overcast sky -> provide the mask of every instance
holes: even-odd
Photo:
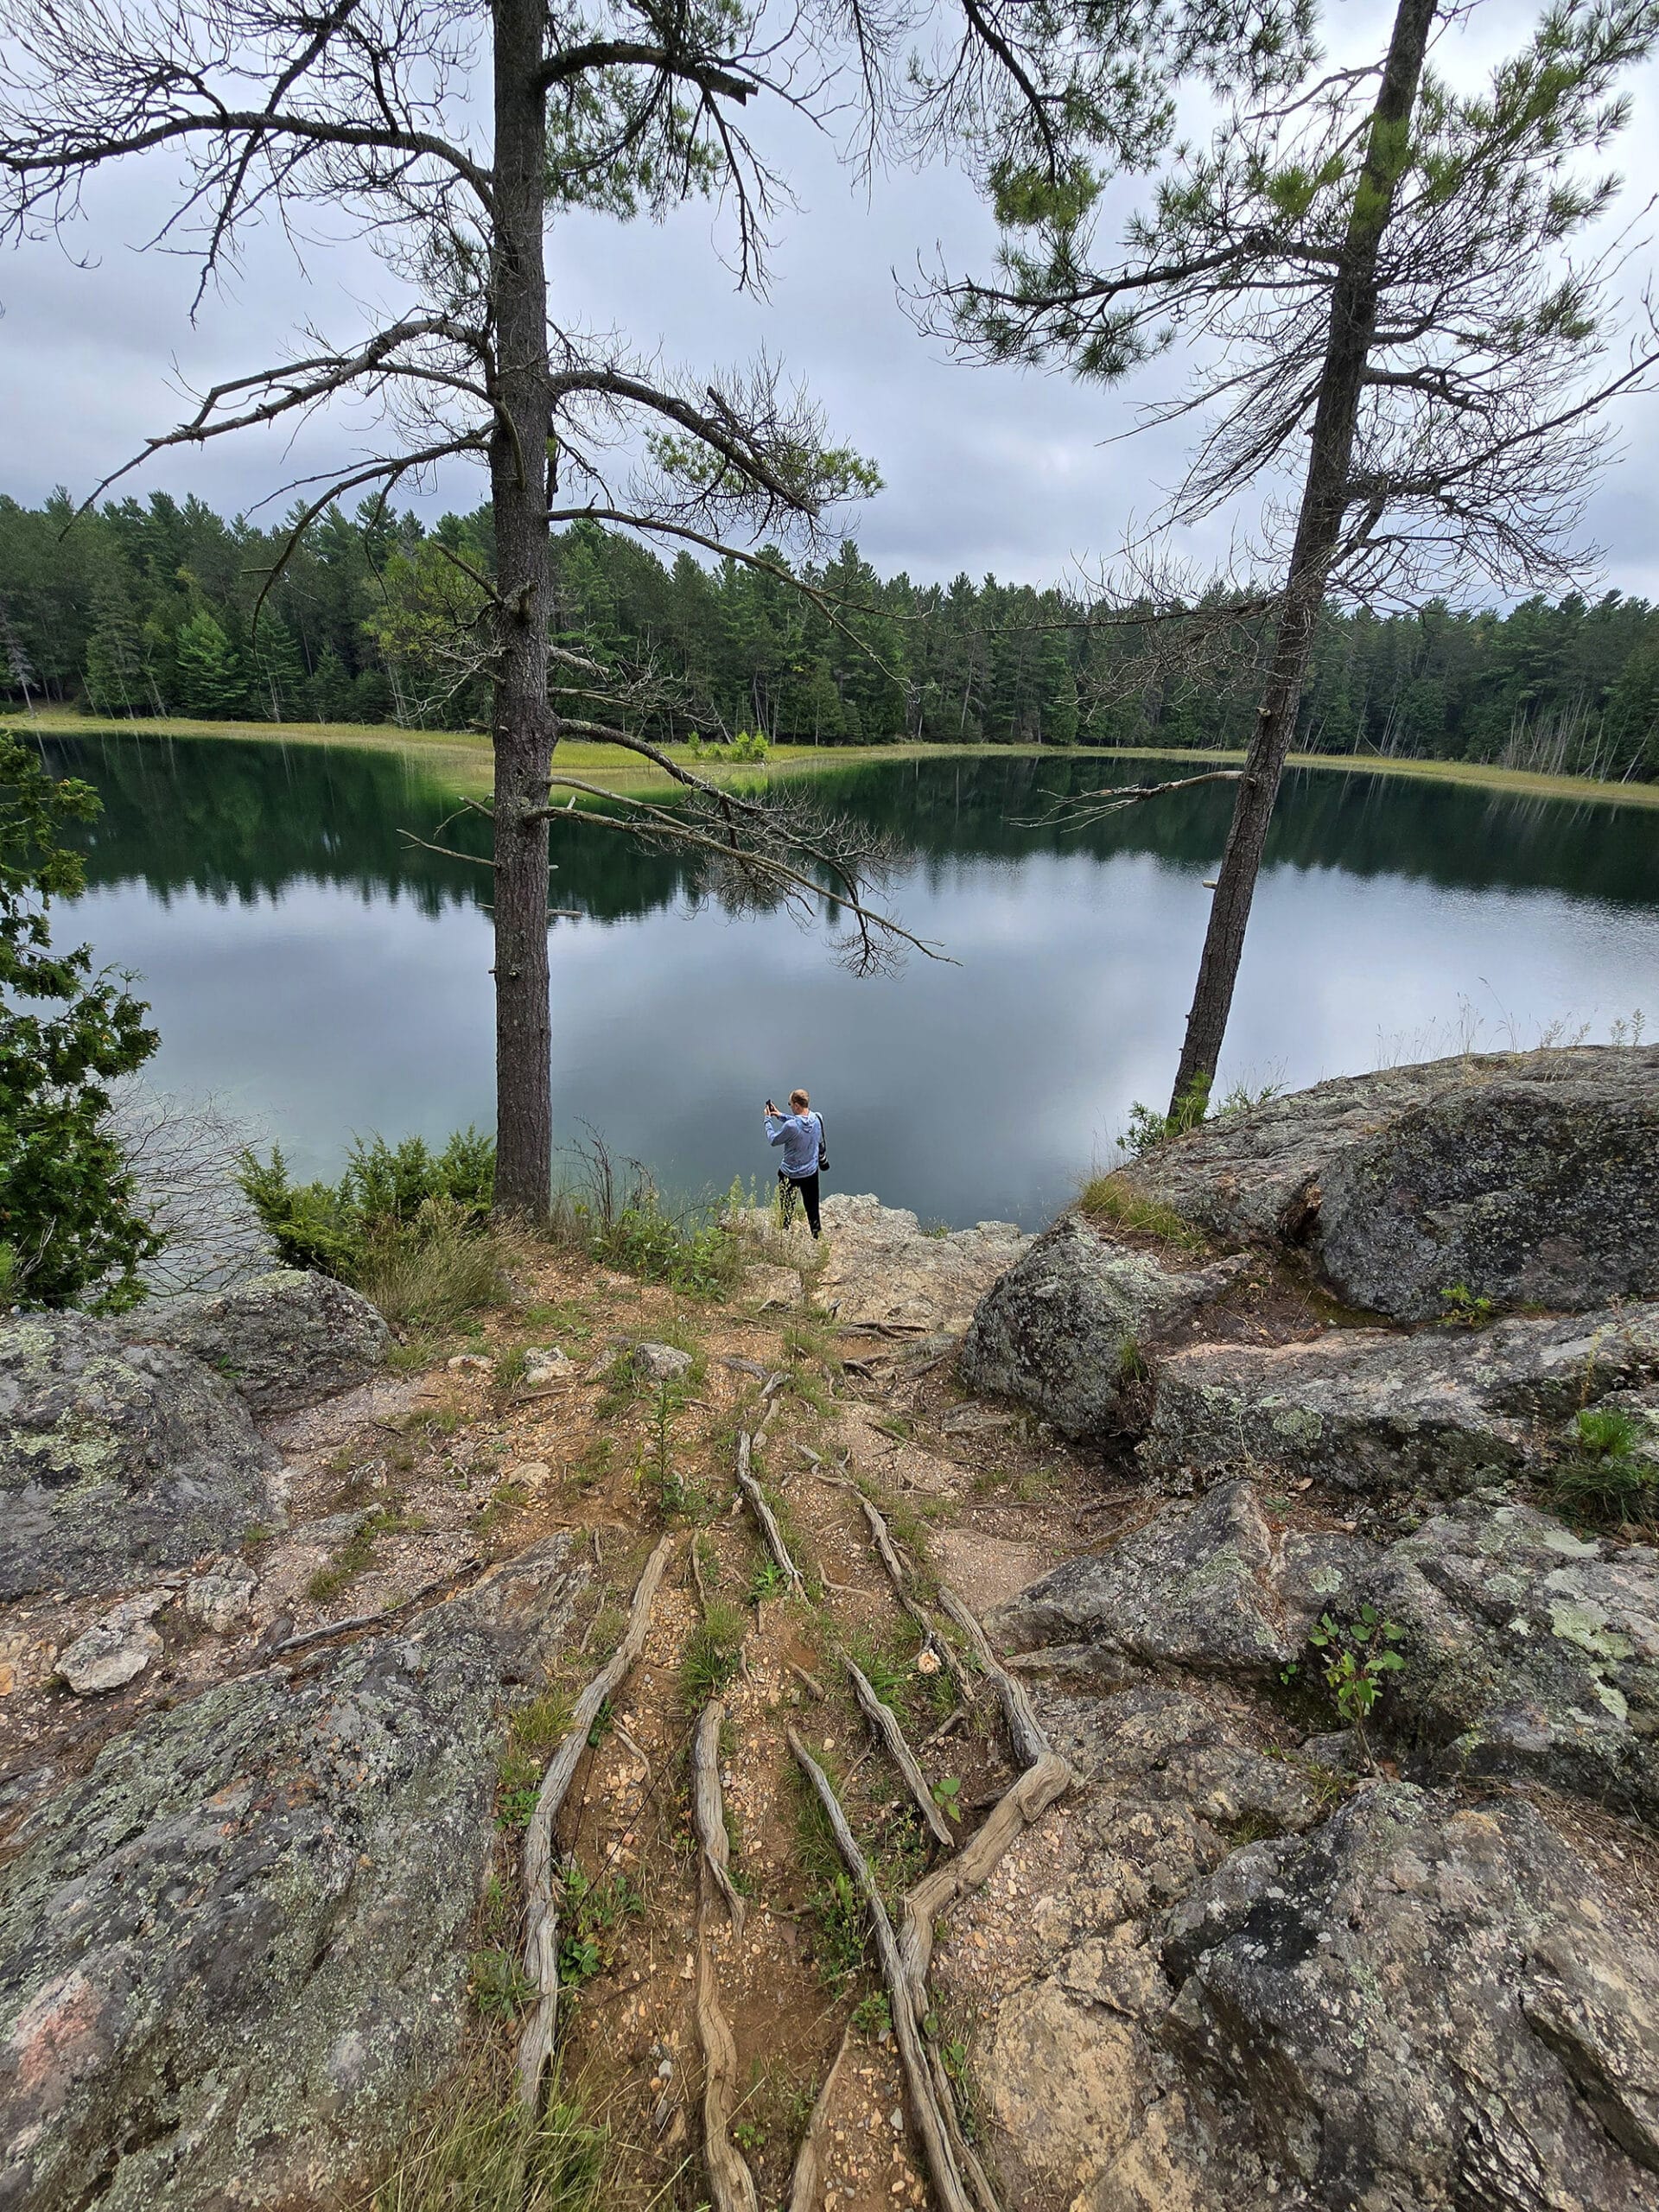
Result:
[[[940,252],[956,268],[987,268],[992,232],[965,180],[944,168],[855,183],[823,137],[786,113],[756,135],[793,182],[799,207],[781,215],[769,298],[737,297],[717,257],[723,226],[708,206],[687,207],[661,226],[580,217],[558,226],[550,250],[556,315],[626,332],[638,347],[700,366],[741,361],[763,346],[821,401],[834,435],[876,459],[887,486],[852,522],[862,551],[885,573],[905,568],[919,580],[969,573],[1049,582],[1109,559],[1129,524],[1149,515],[1178,471],[1182,442],[1173,430],[1122,439],[1135,424],[1135,400],[1179,386],[1179,356],[1166,357],[1139,387],[1092,390],[1052,376],[957,366],[914,330],[896,301],[894,277]],[[60,245],[35,245],[0,258],[0,390],[4,394],[0,488],[32,505],[60,482],[79,496],[178,414],[180,381],[198,388],[275,357],[296,321],[310,317],[342,339],[360,327],[364,302],[399,305],[404,296],[360,239],[323,240],[298,268],[289,247],[270,234],[255,241],[236,287],[187,321],[194,277],[186,262],[135,249],[170,207],[169,169],[161,161],[98,181],[88,198],[90,219]],[[1624,454],[1595,493],[1590,516],[1609,584],[1659,599],[1659,397],[1635,400],[1618,419]],[[359,450],[349,420],[314,429],[294,458],[274,438],[229,440],[197,455],[169,454],[122,488],[195,492],[225,511],[248,508],[302,467],[322,468]],[[1637,113],[1619,153],[1633,207],[1659,187],[1659,69],[1633,84]],[[1514,0],[1485,0],[1463,53],[1515,41],[1535,12]],[[1378,12],[1373,0],[1350,0],[1327,10],[1333,46],[1363,41]],[[480,500],[483,478],[460,467],[416,504],[429,513]],[[1186,548],[1203,564],[1224,550],[1224,526]]]

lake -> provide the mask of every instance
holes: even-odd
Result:
[[[772,1170],[759,1124],[761,1102],[804,1084],[825,1113],[835,1191],[869,1191],[950,1225],[992,1217],[1039,1225],[1115,1148],[1134,1100],[1163,1104],[1179,1045],[1232,791],[1218,785],[1154,802],[1076,836],[1029,825],[1053,791],[1090,788],[1109,773],[1097,760],[987,755],[843,769],[823,783],[825,798],[895,841],[893,909],[955,964],[912,956],[898,972],[860,980],[835,965],[828,918],[804,930],[783,914],[727,913],[675,860],[576,823],[556,825],[552,902],[582,914],[551,930],[555,1109],[562,1142],[588,1124],[680,1193]],[[428,836],[454,804],[409,758],[281,743],[171,741],[124,734],[46,744],[50,767],[93,782],[106,810],[88,836],[88,888],[68,918],[105,961],[137,970],[164,1040],[150,1076],[161,1089],[219,1095],[308,1173],[333,1171],[352,1132],[444,1134],[493,1115],[488,872],[411,847],[403,831]],[[1257,896],[1221,1083],[1301,1084],[1388,1062],[1534,1042],[1555,1023],[1599,1038],[1638,1007],[1659,1016],[1659,814],[1502,796],[1394,778],[1304,770],[1287,778]]]

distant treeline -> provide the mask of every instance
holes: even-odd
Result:
[[[683,554],[669,565],[631,539],[579,524],[557,541],[557,620],[563,639],[628,670],[655,671],[638,714],[658,732],[712,723],[791,743],[955,742],[1241,747],[1260,686],[1260,621],[1228,620],[1192,663],[1148,650],[1158,627],[1095,619],[1079,598],[961,575],[947,586],[878,576],[849,542],[829,562],[798,572],[810,591],[734,560],[709,569]],[[415,516],[329,510],[284,560],[287,530],[223,519],[197,499],[114,500],[70,527],[72,504],[61,493],[36,511],[0,497],[0,641],[10,696],[78,702],[94,713],[466,726],[488,713],[479,658],[482,578],[493,566],[488,511],[425,527]],[[1609,778],[1659,779],[1659,608],[1614,594],[1469,613],[1435,602],[1412,614],[1331,612],[1324,620],[1302,707],[1301,744],[1325,752],[1465,760]]]

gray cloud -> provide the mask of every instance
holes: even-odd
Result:
[[[1182,375],[1179,357],[1161,362],[1140,385],[1103,391],[1052,376],[956,366],[911,327],[895,296],[894,278],[942,254],[956,268],[986,266],[993,234],[966,179],[943,166],[856,183],[821,135],[786,117],[767,149],[793,182],[799,207],[782,215],[768,297],[737,297],[718,257],[728,227],[718,210],[691,206],[658,226],[578,217],[559,226],[551,244],[554,309],[576,321],[626,330],[642,350],[703,365],[744,359],[763,346],[817,397],[835,433],[878,460],[887,488],[850,519],[862,550],[880,569],[944,579],[958,570],[1044,582],[1109,559],[1133,521],[1145,521],[1179,470],[1182,440],[1168,429],[1130,438],[1136,400],[1166,391]],[[35,245],[0,263],[7,435],[0,486],[32,503],[61,480],[78,496],[178,416],[180,385],[197,388],[269,359],[308,318],[343,337],[359,326],[365,302],[397,303],[400,288],[360,238],[321,239],[297,267],[291,246],[270,229],[251,241],[232,293],[208,301],[194,327],[187,320],[194,277],[188,260],[132,247],[162,224],[170,206],[168,170],[157,161],[97,184],[87,223],[60,247]],[[313,426],[291,451],[275,435],[164,456],[124,487],[195,493],[223,508],[248,509],[291,474],[340,462],[362,448],[362,428],[342,416]],[[1623,457],[1593,495],[1590,519],[1611,586],[1659,596],[1659,405],[1638,399],[1618,419]],[[1659,183],[1659,73],[1649,69],[1636,86],[1636,115],[1620,150],[1637,203]],[[430,512],[482,498],[482,476],[458,468],[416,503]],[[1230,524],[1219,522],[1179,549],[1203,566],[1224,556]],[[1482,35],[1516,31],[1532,11],[1494,0]],[[1343,29],[1376,12],[1368,1],[1343,14]]]

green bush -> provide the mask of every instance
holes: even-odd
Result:
[[[139,1211],[135,1178],[108,1122],[111,1084],[144,1065],[160,1042],[123,972],[94,969],[89,946],[56,951],[51,944],[50,910],[54,898],[73,898],[85,883],[81,856],[59,842],[67,824],[91,821],[101,809],[96,793],[84,781],[53,779],[31,748],[10,732],[0,730],[0,1244],[6,1251],[0,1301],[48,1309],[83,1303],[94,1311],[120,1311],[146,1294],[140,1268],[160,1252],[163,1241]]]
[[[238,1182],[285,1264],[334,1276],[361,1290],[389,1319],[404,1325],[442,1330],[499,1297],[505,1252],[501,1237],[488,1226],[493,1175],[493,1145],[470,1126],[435,1153],[418,1136],[391,1145],[378,1135],[354,1141],[340,1182],[292,1183],[280,1146],[264,1161],[248,1149],[239,1156]]]

